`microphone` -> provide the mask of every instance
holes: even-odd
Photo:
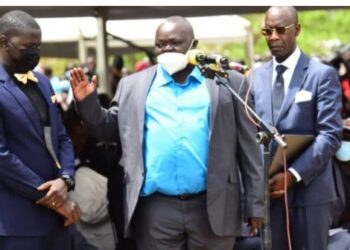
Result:
[[[215,64],[221,67],[222,69],[227,70],[235,70],[240,72],[244,72],[250,68],[246,66],[232,61],[226,57],[224,57],[220,55],[207,55],[202,51],[197,49],[193,49],[193,50],[188,51],[187,56],[188,62],[193,65]],[[216,68],[217,67],[212,68],[215,70]]]
[[[202,51],[197,49],[193,49],[193,50],[188,51],[187,57],[190,64],[196,65],[201,64],[201,65],[208,64],[220,64],[220,62],[219,60],[221,56],[217,55],[207,55]]]

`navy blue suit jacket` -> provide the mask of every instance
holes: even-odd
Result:
[[[288,167],[292,167],[300,174],[302,181],[293,188],[289,190],[289,206],[308,206],[327,203],[336,199],[334,180],[332,170],[332,163],[331,159],[340,145],[342,132],[341,107],[341,90],[336,71],[330,67],[309,59],[302,52],[295,69],[287,92],[275,125],[278,131],[282,134],[310,134],[315,135],[315,141]],[[269,61],[253,71],[252,75],[253,83],[252,92],[254,100],[255,109],[258,115],[264,120],[272,123],[272,107],[271,103],[273,62]]]
[[[51,210],[34,202],[41,198],[45,193],[36,190],[38,186],[47,181],[55,179],[64,174],[74,176],[74,157],[71,141],[67,135],[58,110],[57,106],[52,102],[51,97],[54,93],[49,80],[41,74],[35,73],[39,81],[38,86],[43,95],[47,105],[52,129],[52,138],[54,149],[62,168],[58,169],[55,165],[53,160],[46,147],[43,130],[38,114],[31,102],[27,97],[13,81],[4,69],[0,65],[0,236],[30,236],[47,234],[50,230],[55,220],[59,219],[60,216]]]

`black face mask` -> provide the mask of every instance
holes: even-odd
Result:
[[[25,73],[29,71],[34,69],[37,64],[39,63],[40,57],[40,49],[38,48],[34,48],[18,49],[12,44],[10,43],[12,47],[14,47],[20,54],[19,58],[16,58],[11,55],[11,53],[9,53],[10,55],[14,60],[15,61],[14,70],[19,73]]]

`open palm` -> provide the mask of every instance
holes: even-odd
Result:
[[[92,79],[91,83],[89,83],[87,78],[84,74],[82,69],[79,67],[77,68],[73,68],[70,72],[71,78],[70,76],[70,81],[73,92],[74,97],[77,102],[83,101],[84,99],[95,91],[97,87],[97,77],[94,75]]]

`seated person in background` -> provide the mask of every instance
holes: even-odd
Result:
[[[76,178],[75,191],[71,193],[70,198],[80,204],[82,221],[76,225],[76,229],[86,240],[89,244],[96,247],[96,249],[107,250],[114,250],[116,246],[116,242],[112,222],[109,216],[108,209],[109,203],[107,199],[107,176],[108,167],[106,163],[106,159],[102,160],[103,156],[96,145],[97,140],[91,137],[86,134],[74,109],[72,104],[64,115],[67,131],[72,139],[75,154]]]
[[[75,190],[70,193],[70,198],[78,203],[81,209],[81,221],[75,225],[77,229],[90,244],[101,250],[115,250],[115,241],[114,237],[113,226],[108,213],[107,186],[107,178],[101,175],[89,167],[81,166],[76,172],[76,183]]]
[[[123,185],[124,171],[118,164],[118,160],[120,156],[115,144],[100,142],[94,137],[87,134],[84,129],[72,104],[66,113],[64,113],[65,121],[68,133],[72,139],[76,157],[75,164],[78,169],[77,172],[79,176],[87,174],[86,170],[81,171],[80,166],[84,169],[87,167],[95,171],[95,173],[90,179],[103,179],[107,178],[107,194],[103,193],[102,198],[104,199],[98,201],[104,212],[106,197],[108,198],[107,206],[109,213],[107,220],[112,222],[114,231],[113,236],[115,240],[118,244],[116,249],[121,250],[132,250],[136,249],[133,239],[124,239],[123,234],[124,221],[123,212]],[[82,187],[86,195],[77,193],[84,197],[78,197],[78,202],[83,202],[82,207],[82,226],[78,226],[78,230],[83,230],[88,227],[85,225],[88,217],[98,215],[86,208],[91,199],[96,199],[88,194],[96,191],[89,192],[90,188],[86,189]],[[104,95],[100,95],[99,100],[102,106],[106,107],[109,103],[108,98]],[[113,234],[106,228],[109,228],[109,222],[99,228],[109,237]],[[83,234],[92,245],[97,240],[90,240],[92,238]],[[86,186],[87,180],[80,184],[78,180],[76,185]],[[78,177],[78,179],[85,179]],[[86,201],[79,201],[82,199]],[[102,248],[103,250],[109,248]]]

